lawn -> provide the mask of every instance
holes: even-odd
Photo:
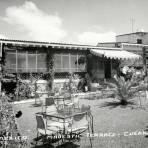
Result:
[[[148,139],[146,131],[148,132],[148,100],[146,100],[142,96],[142,105],[144,106],[139,106],[139,101],[137,97],[135,97],[130,104],[125,107],[121,106],[118,102],[119,101],[112,98],[102,99],[93,98],[91,99],[80,99],[80,104],[90,105],[94,119],[94,132],[95,134],[93,140],[93,147],[100,148],[144,148],[148,147]],[[34,106],[34,102],[29,102],[31,103],[26,103],[18,104],[14,105],[15,112],[21,110],[22,112],[23,113],[21,117],[17,119],[18,125],[18,127],[20,131],[23,136],[28,136],[28,147],[34,147],[30,144],[34,138],[36,137],[36,126],[35,113],[41,111],[41,107],[40,106],[36,107]],[[86,133],[79,143],[77,143],[81,148],[85,148],[90,146],[89,139],[87,133]],[[66,146],[69,147],[71,146]]]

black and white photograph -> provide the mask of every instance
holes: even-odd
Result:
[[[148,0],[44,0],[0,0],[0,148],[148,148],[148,47]]]

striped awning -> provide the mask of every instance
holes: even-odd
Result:
[[[109,50],[101,49],[92,49],[89,51],[93,54],[97,56],[103,57],[103,56],[107,58],[114,59],[137,59],[141,58],[141,56],[124,50],[111,50],[107,49]]]

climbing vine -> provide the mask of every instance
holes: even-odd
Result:
[[[55,72],[54,67],[54,55],[52,50],[51,49],[50,53],[48,49],[46,59],[47,73],[47,77],[46,75],[47,79],[46,77],[48,84],[48,88],[50,92],[52,91],[54,78],[54,72],[55,74],[54,70]]]

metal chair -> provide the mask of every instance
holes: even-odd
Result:
[[[50,126],[48,127],[53,126],[57,127],[61,130],[62,130],[69,125],[69,122],[68,121],[64,121],[58,118],[52,117],[53,114],[59,114],[58,110],[59,111],[55,104],[54,99],[53,97],[48,97],[50,98],[46,98],[45,101],[45,112],[47,116],[46,117],[46,122],[47,126]]]
[[[67,132],[70,133],[77,134],[81,134],[86,131],[89,127],[89,122],[87,118],[87,112],[82,112],[84,113],[79,113],[74,115],[72,118],[72,124],[67,128]]]
[[[74,102],[72,100],[71,94],[69,93],[65,93],[64,98],[64,108],[68,110],[67,111],[69,114],[72,110],[73,108],[74,110]]]
[[[75,110],[77,107],[79,110],[79,96],[77,95],[73,95],[72,97],[72,101],[74,105]]]
[[[73,136],[77,138],[81,137],[83,135],[81,134],[88,130],[88,133],[92,133],[91,132],[93,133],[93,123],[92,119],[93,120],[90,116],[90,114],[89,116],[87,111],[85,112],[79,113],[73,116],[72,120],[72,124],[65,130],[67,130],[67,134],[70,135],[72,135],[72,139],[73,137]],[[91,148],[93,147],[92,145],[92,141],[91,137],[89,137],[89,141],[90,141]]]
[[[45,119],[44,119],[42,114],[37,113],[36,115],[37,127],[37,136],[36,145],[38,141],[38,138],[40,141],[41,139],[44,144],[44,140],[47,140],[51,138],[52,140],[53,135],[57,135],[60,134],[60,129],[57,127],[53,125],[51,126],[47,126]],[[39,139],[39,134],[41,136]]]
[[[45,98],[45,113],[50,114],[54,114],[58,112],[58,110],[55,104],[54,99],[52,96],[51,97]],[[42,110],[43,112],[43,109]]]
[[[56,97],[58,96],[54,97],[54,100],[56,105],[58,109],[58,110],[62,110],[64,107],[64,98],[62,97]]]

